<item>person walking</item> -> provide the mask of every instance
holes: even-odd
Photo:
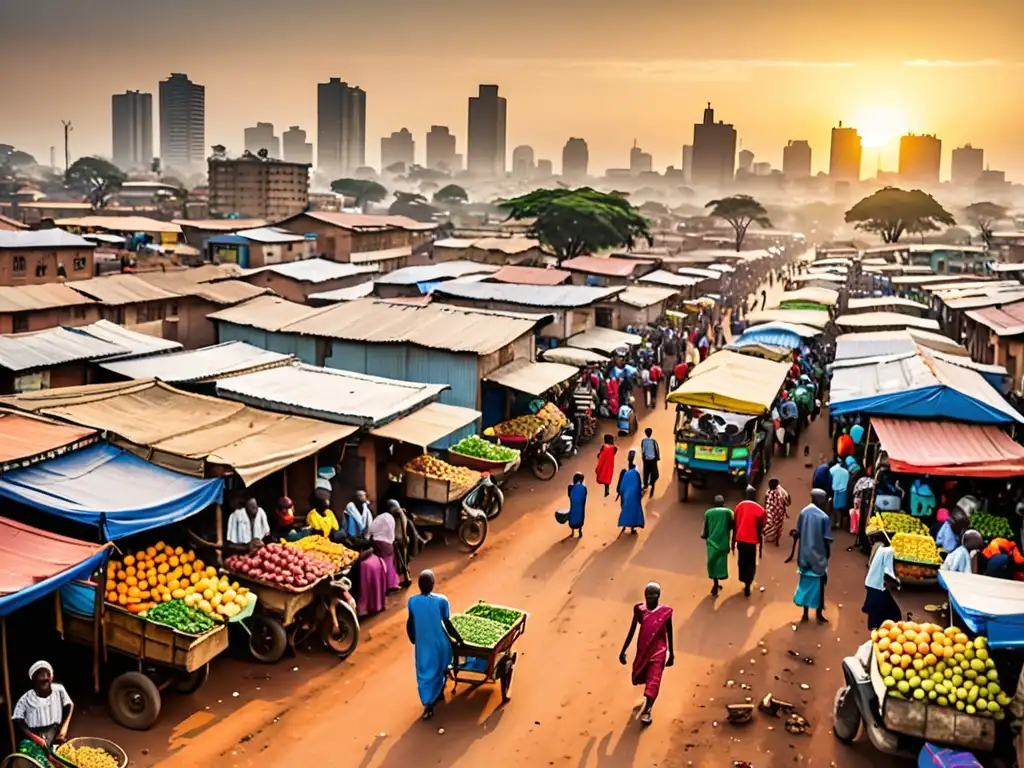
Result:
[[[763,555],[763,540],[766,511],[756,500],[757,490],[754,486],[748,485],[745,492],[745,500],[739,503],[734,510],[734,522],[732,548],[737,554],[738,578],[744,585],[744,595],[749,597],[756,574],[758,554]]]
[[[799,578],[793,601],[803,609],[802,622],[808,621],[810,608],[815,608],[818,624],[829,623],[824,614],[828,564],[831,552],[832,537],[830,520],[824,509],[828,501],[826,492],[817,488],[811,491],[811,503],[799,512],[794,532],[794,550],[798,550],[797,559]],[[792,551],[786,562],[793,561]]]
[[[788,508],[791,502],[790,494],[781,485],[777,478],[772,478],[769,482],[764,504],[765,514],[764,541],[779,546],[784,523],[788,516]]]
[[[631,450],[628,454],[628,467],[621,470],[617,484],[616,501],[620,501],[620,512],[617,525],[621,528],[620,535],[629,527],[631,534],[636,534],[638,528],[643,528],[645,524],[644,512],[642,506],[643,492],[641,476],[635,466],[636,450]]]
[[[408,599],[407,635],[415,650],[415,665],[419,697],[424,707],[422,719],[426,720],[433,716],[435,705],[443,700],[444,688],[447,671],[452,663],[453,657],[450,637],[461,645],[462,639],[450,620],[450,604],[445,596],[434,593],[435,577],[431,570],[423,570],[418,577],[419,594]]]
[[[734,527],[734,516],[732,510],[726,507],[724,497],[717,494],[714,498],[714,506],[705,511],[702,538],[706,541],[707,571],[708,576],[713,582],[711,596],[716,598],[721,588],[720,581],[728,578],[728,557],[730,546],[730,535]]]
[[[660,691],[664,668],[674,666],[674,646],[672,624],[673,608],[660,603],[661,586],[652,581],[645,587],[644,602],[634,606],[631,624],[618,660],[624,667],[627,663],[627,652],[639,627],[639,633],[631,677],[634,686],[644,686],[644,705],[638,717],[642,725],[649,725],[652,721],[651,711]]]
[[[570,529],[570,537],[577,535],[582,539],[582,532],[585,521],[587,494],[587,488],[584,481],[585,479],[582,473],[574,473],[572,484],[568,486],[569,509],[568,518],[568,525]]]
[[[606,434],[601,449],[599,450],[597,463],[595,472],[597,483],[605,487],[604,497],[610,496],[610,484],[614,475],[614,464],[617,448],[614,444],[614,437],[610,434]]]
[[[841,529],[848,527],[848,519],[850,503],[849,488],[850,472],[845,465],[842,458],[837,457],[829,472],[831,480],[832,502],[832,515],[833,527]]]
[[[641,454],[643,470],[643,491],[650,489],[650,498],[654,497],[654,486],[659,477],[658,464],[660,460],[660,449],[658,443],[653,437],[653,430],[649,426],[645,431],[645,436],[641,441]]]

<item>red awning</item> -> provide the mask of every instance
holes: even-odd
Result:
[[[0,412],[0,465],[6,465],[17,462],[29,462],[33,459],[58,451],[95,436],[97,433],[95,429],[73,425],[63,424],[39,417],[8,412]]]
[[[14,594],[30,588],[86,562],[103,550],[105,545],[85,542],[51,533],[5,518],[0,518],[0,600]]]
[[[893,471],[946,476],[983,477],[1010,477],[1024,474],[1024,449],[996,426],[951,422],[907,420],[875,417],[871,422],[889,459]]]

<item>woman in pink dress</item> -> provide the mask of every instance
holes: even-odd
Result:
[[[773,478],[769,481],[768,489],[766,493],[764,507],[766,514],[764,531],[763,535],[765,543],[779,545],[784,523],[788,515],[788,507],[791,501],[788,492],[782,487],[777,479]]]
[[[619,658],[621,664],[627,665],[627,651],[639,626],[640,631],[632,671],[632,683],[636,686],[644,685],[644,705],[639,717],[642,725],[649,725],[652,721],[651,711],[659,692],[664,669],[674,665],[674,648],[671,618],[673,612],[671,607],[660,604],[661,586],[652,581],[645,587],[645,602],[635,605],[631,625]]]
[[[393,516],[387,511],[382,511],[373,519],[368,528],[368,536],[373,546],[374,553],[383,560],[386,568],[385,585],[387,591],[397,590],[401,584],[395,561],[394,546],[396,535],[396,524]]]

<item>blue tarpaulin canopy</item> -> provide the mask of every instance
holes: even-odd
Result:
[[[1024,648],[1024,583],[975,574],[939,570],[939,582],[949,592],[949,601],[972,632],[986,636],[991,646],[998,648]]]
[[[107,539],[114,540],[176,522],[197,513],[212,504],[221,502],[223,495],[223,480],[197,478],[176,473],[148,463],[126,451],[104,443],[27,468],[10,472],[0,478],[0,496],[87,525],[99,526]]]
[[[757,344],[795,349],[801,346],[802,339],[817,336],[821,332],[816,329],[801,325],[782,322],[771,322],[747,328],[733,343],[735,347],[740,347]]]

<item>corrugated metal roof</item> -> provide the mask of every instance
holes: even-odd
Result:
[[[944,353],[936,350],[927,350],[924,354],[943,361],[947,363],[972,370],[982,373],[1005,376],[1008,372],[1004,366],[991,364],[986,364],[974,361],[969,357]]]
[[[217,392],[220,396],[276,412],[292,413],[338,423],[360,426],[379,426],[405,415],[437,399],[442,391],[449,388],[447,384],[426,384],[395,380],[330,368],[315,367],[299,363],[231,377],[217,381]]]
[[[206,231],[236,232],[239,228],[250,229],[266,226],[268,222],[263,219],[199,219],[195,220],[187,219],[173,219],[172,223],[184,228],[189,227]]]
[[[820,310],[786,309],[769,309],[749,312],[746,318],[751,325],[770,322],[782,322],[809,326],[824,329],[829,323],[829,312]]]
[[[19,221],[0,214],[0,230],[13,231],[27,230],[28,226]]]
[[[484,381],[489,381],[514,390],[528,394],[539,396],[553,387],[566,381],[579,373],[579,367],[562,363],[550,362],[534,362],[527,359],[518,359],[496,370],[484,377]]]
[[[0,287],[0,313],[7,313],[48,309],[53,308],[92,304],[92,300],[74,291],[65,284],[40,284],[21,286],[6,286]]]
[[[128,354],[131,350],[98,338],[60,327],[56,327],[36,332],[0,336],[0,367],[16,372],[45,368],[72,362],[106,358]]]
[[[570,337],[567,341],[567,346],[596,350],[607,353],[611,353],[620,348],[637,345],[642,342],[642,338],[638,335],[601,327],[596,327]]]
[[[72,234],[61,229],[54,228],[41,230],[14,230],[0,229],[0,249],[51,248],[94,248],[95,244],[77,235]]]
[[[301,282],[318,283],[377,272],[375,267],[357,265],[359,264],[337,262],[325,259],[316,258],[269,265],[248,270],[243,274],[247,276],[264,272],[268,272]]]
[[[226,280],[212,283],[199,283],[182,292],[188,295],[193,295],[219,305],[235,305],[252,299],[256,297],[273,293],[270,288],[255,286],[240,280]]]
[[[553,348],[543,351],[541,355],[545,361],[562,363],[579,367],[595,364],[607,363],[611,359],[593,350],[566,346]]]
[[[571,273],[563,270],[524,266],[506,265],[490,276],[490,280],[506,283],[533,285],[545,285],[549,286],[562,284],[571,277]]]
[[[84,333],[124,348],[128,350],[132,357],[166,352],[181,349],[182,343],[139,332],[123,326],[115,324],[106,320],[100,320],[91,324],[71,329],[77,332]]]
[[[398,229],[412,231],[424,231],[436,229],[437,225],[433,223],[423,223],[407,217],[398,215],[378,215],[315,211],[308,211],[285,220],[279,224],[285,223],[301,216],[307,216],[318,221],[344,229],[368,231],[392,229]]]
[[[471,248],[484,251],[494,251],[512,255],[523,253],[535,249],[541,249],[540,241],[530,238],[514,236],[512,237],[462,238],[448,238],[435,241],[433,247],[438,248],[467,249]]]
[[[374,280],[369,281],[353,286],[323,292],[311,293],[308,297],[309,301],[333,302],[351,301],[371,296],[374,288]]]
[[[282,298],[270,296],[261,296],[235,306],[209,314],[208,319],[275,332],[289,325],[324,310],[292,302]]]
[[[826,306],[834,306],[838,301],[839,295],[837,291],[831,289],[816,287],[806,287],[799,289],[785,292],[780,296],[779,301],[780,305],[786,302],[807,302],[819,304]]]
[[[884,331],[880,332],[871,332],[842,334],[836,338],[835,361],[853,360],[874,357],[880,355],[908,354],[915,350],[915,343],[908,333],[901,331]]]
[[[178,298],[178,294],[157,287],[134,275],[126,274],[114,274],[82,281],[76,281],[66,284],[71,288],[104,304],[112,306],[143,302],[174,299]]]
[[[442,283],[434,288],[434,295],[480,301],[489,301],[539,307],[575,308],[589,306],[600,301],[608,299],[622,291],[623,287],[600,288],[596,287],[567,285],[563,286],[530,286],[501,283],[449,284]]]
[[[678,290],[674,288],[669,288],[649,286],[630,286],[616,296],[619,302],[638,308],[646,308],[665,301],[678,294]]]
[[[847,304],[848,310],[853,311],[875,309],[891,309],[898,312],[902,308],[918,310],[922,312],[927,312],[928,308],[926,305],[904,298],[893,296],[884,296],[882,297],[872,297],[850,298]]]
[[[406,416],[401,417],[381,426],[371,429],[370,433],[381,438],[395,440],[419,446],[426,447],[479,419],[482,414],[472,409],[433,402]]]
[[[697,284],[703,282],[703,278],[692,276],[672,273],[665,270],[658,270],[638,278],[638,282],[643,283],[649,283],[669,286],[677,288],[689,287]]]
[[[329,306],[283,328],[284,332],[368,342],[405,342],[436,349],[483,354],[494,352],[532,330],[545,316],[497,312],[438,304],[412,305],[367,299]]]
[[[998,306],[1024,301],[1024,285],[1017,290],[1010,290],[998,291],[987,295],[962,298],[944,302],[948,308],[955,310],[975,309]]]
[[[637,269],[653,266],[656,262],[651,260],[606,258],[591,256],[579,256],[562,262],[560,266],[563,269],[597,275],[620,277],[630,277]]]
[[[828,284],[841,284],[846,282],[846,276],[827,272],[814,272],[797,275],[789,278],[789,282],[800,284],[801,283],[807,283],[820,282]]]
[[[1000,307],[995,306],[972,310],[966,312],[967,317],[986,326],[999,336],[1015,336],[1024,334],[1024,302],[1019,302],[1014,304],[1004,305]]]
[[[870,312],[858,314],[849,314],[838,317],[835,321],[836,325],[843,328],[862,329],[887,329],[916,328],[924,330],[940,331],[938,321],[927,318],[921,318],[895,312]]]
[[[142,380],[155,379],[171,383],[197,382],[206,381],[270,366],[280,366],[294,360],[294,356],[268,351],[240,341],[229,341],[218,345],[142,358],[109,362],[101,365],[104,369],[130,379]]]
[[[722,276],[718,271],[696,267],[680,267],[675,270],[679,275],[698,277],[705,279],[718,279]]]
[[[375,280],[376,284],[387,285],[414,285],[419,283],[480,274],[493,273],[498,271],[498,267],[465,260],[456,260],[447,262],[407,267],[383,275]]]
[[[59,226],[103,229],[120,232],[172,233],[181,234],[181,227],[176,224],[139,216],[85,216],[81,217],[59,219],[54,222]]]
[[[301,242],[305,240],[304,235],[298,235],[293,232],[277,227],[269,226],[271,227],[264,226],[248,229],[235,230],[234,234],[255,242],[271,244],[276,243],[288,243]]]
[[[352,264],[372,265],[380,262],[409,257],[412,255],[412,248],[408,246],[372,251],[357,252],[351,253],[349,257]]]

